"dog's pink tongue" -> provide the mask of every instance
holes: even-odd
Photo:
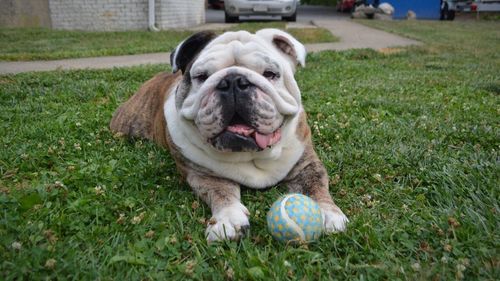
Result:
[[[276,143],[280,140],[281,136],[280,128],[274,132],[270,134],[265,135],[258,132],[255,133],[255,139],[258,146],[263,149]]]

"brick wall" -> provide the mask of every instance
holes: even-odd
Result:
[[[81,30],[144,30],[148,28],[148,0],[49,0],[50,11],[52,23],[52,27],[56,29]],[[160,29],[188,27],[206,22],[205,21],[204,0],[156,0],[156,24]]]

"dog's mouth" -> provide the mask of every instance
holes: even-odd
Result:
[[[266,134],[260,132],[248,124],[235,113],[235,116],[224,130],[210,141],[215,147],[223,150],[240,151],[256,151],[263,150],[277,143],[281,140],[281,126],[272,133]]]
[[[280,127],[272,133],[268,134],[264,134],[260,133],[253,128],[247,125],[243,124],[235,124],[227,127],[225,131],[244,137],[249,138],[255,142],[260,149],[264,149],[273,145],[278,142],[281,138],[281,132]]]

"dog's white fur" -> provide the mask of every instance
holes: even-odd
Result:
[[[227,178],[253,188],[259,189],[271,186],[279,182],[286,176],[296,163],[303,153],[304,145],[297,138],[295,134],[295,130],[298,120],[298,114],[283,127],[282,134],[282,140],[269,149],[257,152],[236,152],[226,153],[218,151],[204,141],[199,132],[192,123],[185,119],[179,117],[179,114],[175,107],[175,99],[172,94],[165,104],[164,109],[165,115],[168,125],[168,130],[173,141],[189,160],[203,167],[209,167],[215,172],[223,177]]]
[[[232,205],[224,207],[219,210],[213,214],[212,219],[216,222],[212,225],[209,221],[209,224],[206,230],[206,237],[209,242],[222,240],[223,239],[237,239],[245,233],[244,228],[248,228],[250,225],[248,217],[249,213],[248,209],[242,204],[238,202]]]
[[[221,176],[250,187],[258,189],[271,186],[282,180],[294,166],[304,152],[304,145],[295,135],[299,114],[302,110],[300,91],[294,77],[296,60],[301,64],[305,64],[305,47],[291,36],[284,32],[274,29],[265,29],[253,34],[245,31],[226,33],[216,38],[205,47],[191,68],[191,77],[196,76],[198,72],[212,69],[209,78],[200,85],[193,84],[191,90],[180,109],[176,108],[175,88],[164,105],[164,113],[168,124],[167,128],[173,141],[189,160],[203,167],[208,167]],[[255,152],[220,152],[207,143],[193,123],[200,106],[201,97],[211,92],[222,77],[226,76],[230,72],[241,73],[270,96],[280,113],[291,117],[283,124],[281,141],[266,150]],[[267,65],[258,61],[258,57],[272,57],[273,62],[277,64],[282,77],[273,84],[261,75]],[[294,46],[297,57],[292,58],[282,53],[273,45],[272,38],[277,34],[289,41]],[[235,65],[235,60],[244,67],[230,65]]]
[[[323,207],[321,207],[323,215],[324,226],[327,233],[333,233],[345,231],[347,224],[349,221],[347,217],[341,212],[335,212],[328,210]]]
[[[262,29],[257,32],[256,35],[262,38],[267,42],[272,42],[273,38],[278,35],[279,36],[286,39],[293,47],[296,53],[296,59],[299,64],[303,67],[305,67],[305,61],[307,53],[305,46],[293,37],[287,33],[277,29],[273,29],[269,28],[270,29]],[[295,62],[291,61],[293,67],[295,67]]]

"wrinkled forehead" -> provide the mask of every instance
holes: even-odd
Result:
[[[274,47],[261,38],[245,31],[234,32],[226,33],[216,38],[208,45],[204,49],[200,54],[198,58],[194,63],[192,69],[193,72],[200,71],[204,71],[212,73],[220,69],[235,65],[242,66],[256,70],[266,69],[278,71],[283,67],[284,63],[283,59]]]

